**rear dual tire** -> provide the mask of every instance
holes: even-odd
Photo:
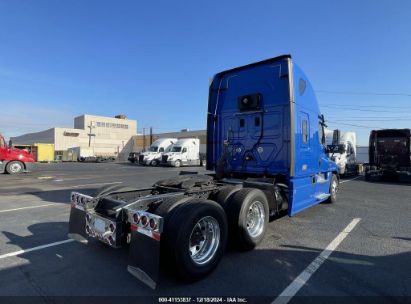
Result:
[[[233,239],[233,245],[242,250],[253,250],[263,239],[267,229],[269,218],[269,208],[267,198],[263,191],[253,188],[243,188],[232,195],[226,204],[226,211],[229,227],[229,232]]]
[[[183,280],[190,281],[195,281],[202,278],[214,270],[220,261],[225,250],[227,239],[227,220],[223,208],[215,202],[208,200],[193,199],[180,204],[165,215],[164,231],[162,238],[162,258]]]

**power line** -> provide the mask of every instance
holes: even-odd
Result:
[[[320,106],[322,107],[329,108],[339,110],[348,110],[364,112],[382,113],[403,113],[403,111],[398,111],[380,110],[362,109],[361,109],[349,107],[344,108],[340,107],[331,106],[325,105]]]
[[[342,104],[330,103],[322,104],[321,102],[321,106],[329,106],[342,107],[346,107],[365,108],[390,108],[407,109],[411,109],[411,107],[407,106],[399,106],[383,105],[385,106],[379,105],[365,105],[347,104]]]
[[[383,96],[406,96],[411,97],[411,94],[409,93],[396,93],[368,92],[363,92],[343,91],[337,91],[321,90],[317,90],[314,92],[319,93],[328,94],[347,95],[364,95]]]
[[[337,119],[333,121],[380,121],[384,122],[399,121],[410,121],[411,123],[411,118],[405,118],[387,119],[369,119],[364,118],[360,119],[345,119],[341,120]]]
[[[380,127],[374,127],[361,125],[345,123],[337,122],[325,121],[328,123],[330,123],[336,125],[344,125],[357,127],[361,128],[372,129],[383,129]]]
[[[393,120],[400,119],[410,119],[411,121],[411,116],[351,116],[350,114],[350,118],[355,119],[369,119],[367,118],[374,119],[395,119]],[[332,117],[337,118],[341,118],[341,116],[331,115],[327,115],[327,118],[331,118]]]

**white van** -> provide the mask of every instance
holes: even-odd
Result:
[[[149,165],[156,166],[160,164],[161,158],[164,153],[169,152],[173,144],[179,141],[175,138],[160,138],[153,142],[148,150],[149,151],[144,152],[139,155],[138,163],[142,165]]]
[[[171,166],[177,167],[184,166],[194,166],[205,165],[205,158],[200,155],[200,140],[193,138],[184,138],[178,140],[171,148],[170,152],[163,154],[161,164]]]

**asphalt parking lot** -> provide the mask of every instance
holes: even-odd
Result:
[[[266,238],[256,250],[248,252],[228,251],[215,271],[203,280],[192,284],[182,283],[166,272],[162,273],[160,284],[156,290],[150,289],[132,277],[127,271],[127,249],[112,249],[96,241],[92,241],[85,245],[67,240],[69,213],[69,192],[75,189],[81,192],[90,193],[102,186],[112,183],[136,186],[147,186],[159,179],[176,175],[181,169],[150,167],[141,167],[124,163],[92,164],[63,163],[59,164],[40,164],[36,172],[16,176],[0,175],[0,296],[38,296],[46,303],[59,302],[59,296],[141,296],[158,301],[159,297],[242,297],[249,302],[265,302],[280,301],[279,295],[289,288],[300,287],[294,290],[297,298],[287,298],[291,303],[302,296],[383,296],[395,302],[409,301],[411,294],[411,184],[369,183],[360,178],[343,180],[340,186],[338,202],[332,205],[320,204],[293,217],[284,216],[270,223]],[[363,298],[357,298],[352,301],[361,302]]]

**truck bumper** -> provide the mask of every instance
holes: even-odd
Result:
[[[25,172],[30,172],[35,171],[36,165],[34,162],[27,162],[29,163],[25,163]]]

